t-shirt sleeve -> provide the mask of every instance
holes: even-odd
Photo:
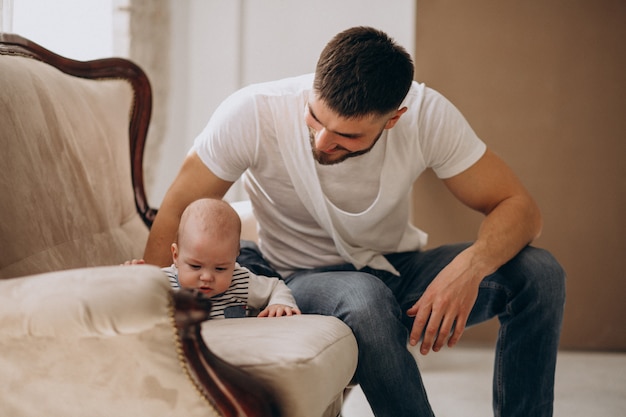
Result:
[[[448,100],[442,95],[434,90],[426,88],[424,100],[421,107],[418,122],[421,146],[426,165],[432,169],[439,178],[449,178],[466,170],[479,160],[486,151],[486,145],[476,134],[460,111]]]
[[[245,88],[233,94],[220,104],[201,133],[196,138],[190,152],[196,152],[200,159],[215,175],[224,180],[234,182],[242,175],[245,170],[253,164],[257,148],[259,124],[259,118],[256,100],[254,95],[249,93],[250,88]]]

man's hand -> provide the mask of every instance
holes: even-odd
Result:
[[[448,265],[442,270],[428,287],[421,298],[407,311],[408,315],[415,318],[410,337],[410,345],[416,346],[423,333],[423,339],[420,350],[421,354],[426,355],[431,349],[435,352],[439,351],[447,341],[448,347],[453,347],[459,340],[464,331],[470,312],[477,298],[479,284],[483,277],[473,265],[470,247],[459,255]]]
[[[521,249],[539,235],[542,223],[541,214],[535,202],[508,166],[492,152],[487,150],[480,160],[460,174],[444,180],[445,184],[455,197],[465,205],[485,215],[478,232],[478,236],[474,244],[461,253],[438,274],[422,296],[406,313],[415,319],[410,336],[410,345],[416,345],[423,333],[423,339],[420,350],[425,356],[431,349],[438,352],[445,343],[450,347],[456,344],[464,331],[469,315],[478,295],[479,285],[483,278],[492,273],[518,253]]]
[[[288,316],[297,315],[301,314],[300,309],[296,308],[285,305],[279,304],[273,304],[268,306],[263,310],[259,313],[258,317],[273,317]]]

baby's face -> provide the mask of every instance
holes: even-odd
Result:
[[[196,289],[209,297],[217,295],[226,291],[230,285],[235,267],[236,258],[239,252],[239,239],[216,239],[194,231],[190,231],[180,241],[178,245],[176,243],[172,245],[173,260],[178,270],[178,277],[181,287]]]

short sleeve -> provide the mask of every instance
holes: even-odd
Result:
[[[470,167],[480,159],[486,150],[486,145],[475,133],[460,111],[448,100],[442,95],[434,90],[427,88],[420,111],[418,124],[420,137],[420,142],[426,165],[432,169],[439,178],[449,178],[462,172]]]
[[[234,182],[254,163],[259,134],[259,116],[255,96],[250,93],[250,88],[245,88],[233,94],[220,104],[201,133],[196,138],[190,152],[196,152],[201,160],[215,175],[224,180]]]

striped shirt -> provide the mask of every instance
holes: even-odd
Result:
[[[241,266],[237,262],[229,288],[224,292],[209,298],[212,303],[210,315],[210,319],[223,318],[234,318],[250,316],[255,316],[269,304],[283,304],[293,307],[297,307],[291,292],[281,279],[262,276],[257,276],[246,268]],[[178,271],[175,265],[162,269],[168,277],[171,287],[176,290],[181,288],[178,279]]]

